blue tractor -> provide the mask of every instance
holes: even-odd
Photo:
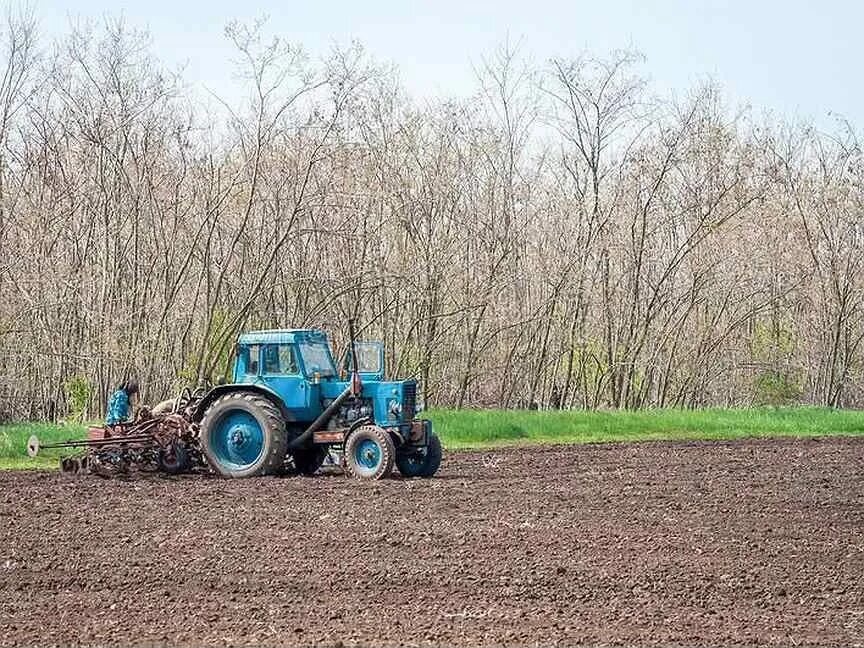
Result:
[[[441,465],[442,449],[430,421],[417,419],[417,384],[415,380],[385,381],[383,344],[352,341],[337,369],[325,332],[309,329],[259,330],[243,334],[238,338],[232,383],[213,387],[195,406],[192,420],[200,424],[200,446],[211,468],[227,478],[277,474],[292,467],[301,474],[314,474],[333,448],[340,452],[347,472],[361,479],[380,479],[389,475],[395,465],[404,477],[432,477]]]

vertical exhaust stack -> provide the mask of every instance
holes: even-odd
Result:
[[[359,374],[358,361],[356,352],[354,320],[350,318],[348,322],[349,330],[349,349],[351,354],[352,364],[351,389],[353,396],[358,396],[362,391],[362,383]]]

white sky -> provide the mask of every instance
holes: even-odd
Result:
[[[395,63],[413,96],[465,95],[474,89],[472,65],[506,39],[516,42],[539,64],[552,56],[573,56],[586,49],[600,55],[616,48],[633,46],[647,56],[643,70],[655,92],[683,92],[708,76],[721,84],[732,103],[750,103],[758,110],[771,110],[783,116],[826,122],[833,111],[864,124],[864,91],[862,85],[864,2],[833,0],[642,0],[498,0],[451,0],[415,1],[379,0],[280,2],[273,0],[189,0],[134,2],[123,0],[79,0],[73,3],[56,0],[35,0],[33,6],[44,34],[61,34],[75,18],[96,19],[123,15],[130,25],[150,32],[156,54],[171,68],[185,63],[187,80],[195,87],[207,87],[224,97],[232,96],[231,50],[223,31],[230,19],[250,20],[268,14],[268,31],[303,45],[311,53],[325,53],[332,44],[358,39],[377,60]]]

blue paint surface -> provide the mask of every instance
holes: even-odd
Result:
[[[313,329],[284,329],[246,332],[238,337],[232,384],[217,386],[199,406],[202,414],[219,395],[233,391],[249,391],[264,396],[278,407],[289,426],[304,428],[318,417],[351,383],[350,373],[345,370],[348,354],[343,352],[338,357],[344,360],[336,363],[326,333]],[[386,380],[384,347],[379,343],[362,342],[357,345],[363,349],[363,358],[358,353],[358,363],[364,371],[360,371],[361,385],[360,399],[349,401],[343,413],[342,425],[347,427],[362,423],[372,423],[383,428],[398,429],[400,435],[409,434],[417,413],[417,382],[413,379],[398,381]],[[260,427],[240,409],[228,413],[216,433],[220,438],[212,440],[214,447],[219,443],[219,456],[232,465],[247,465],[255,461],[263,436]],[[369,451],[367,461],[382,461]]]

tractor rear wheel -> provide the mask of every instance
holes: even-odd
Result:
[[[210,466],[222,476],[235,478],[274,474],[281,469],[287,450],[287,436],[285,422],[275,404],[265,397],[248,391],[228,392],[214,401],[207,410],[202,420],[200,437],[204,453]]]
[[[409,478],[418,477],[428,478],[433,476],[437,471],[440,466],[442,458],[442,450],[440,439],[432,432],[429,437],[429,442],[424,452],[416,451],[413,453],[401,453],[396,455],[396,463],[399,470],[402,475]]]
[[[348,472],[355,477],[365,479],[381,479],[389,475],[393,468],[396,452],[394,443],[389,433],[381,427],[370,425],[366,425],[358,428],[350,434],[345,445],[345,461]]]

